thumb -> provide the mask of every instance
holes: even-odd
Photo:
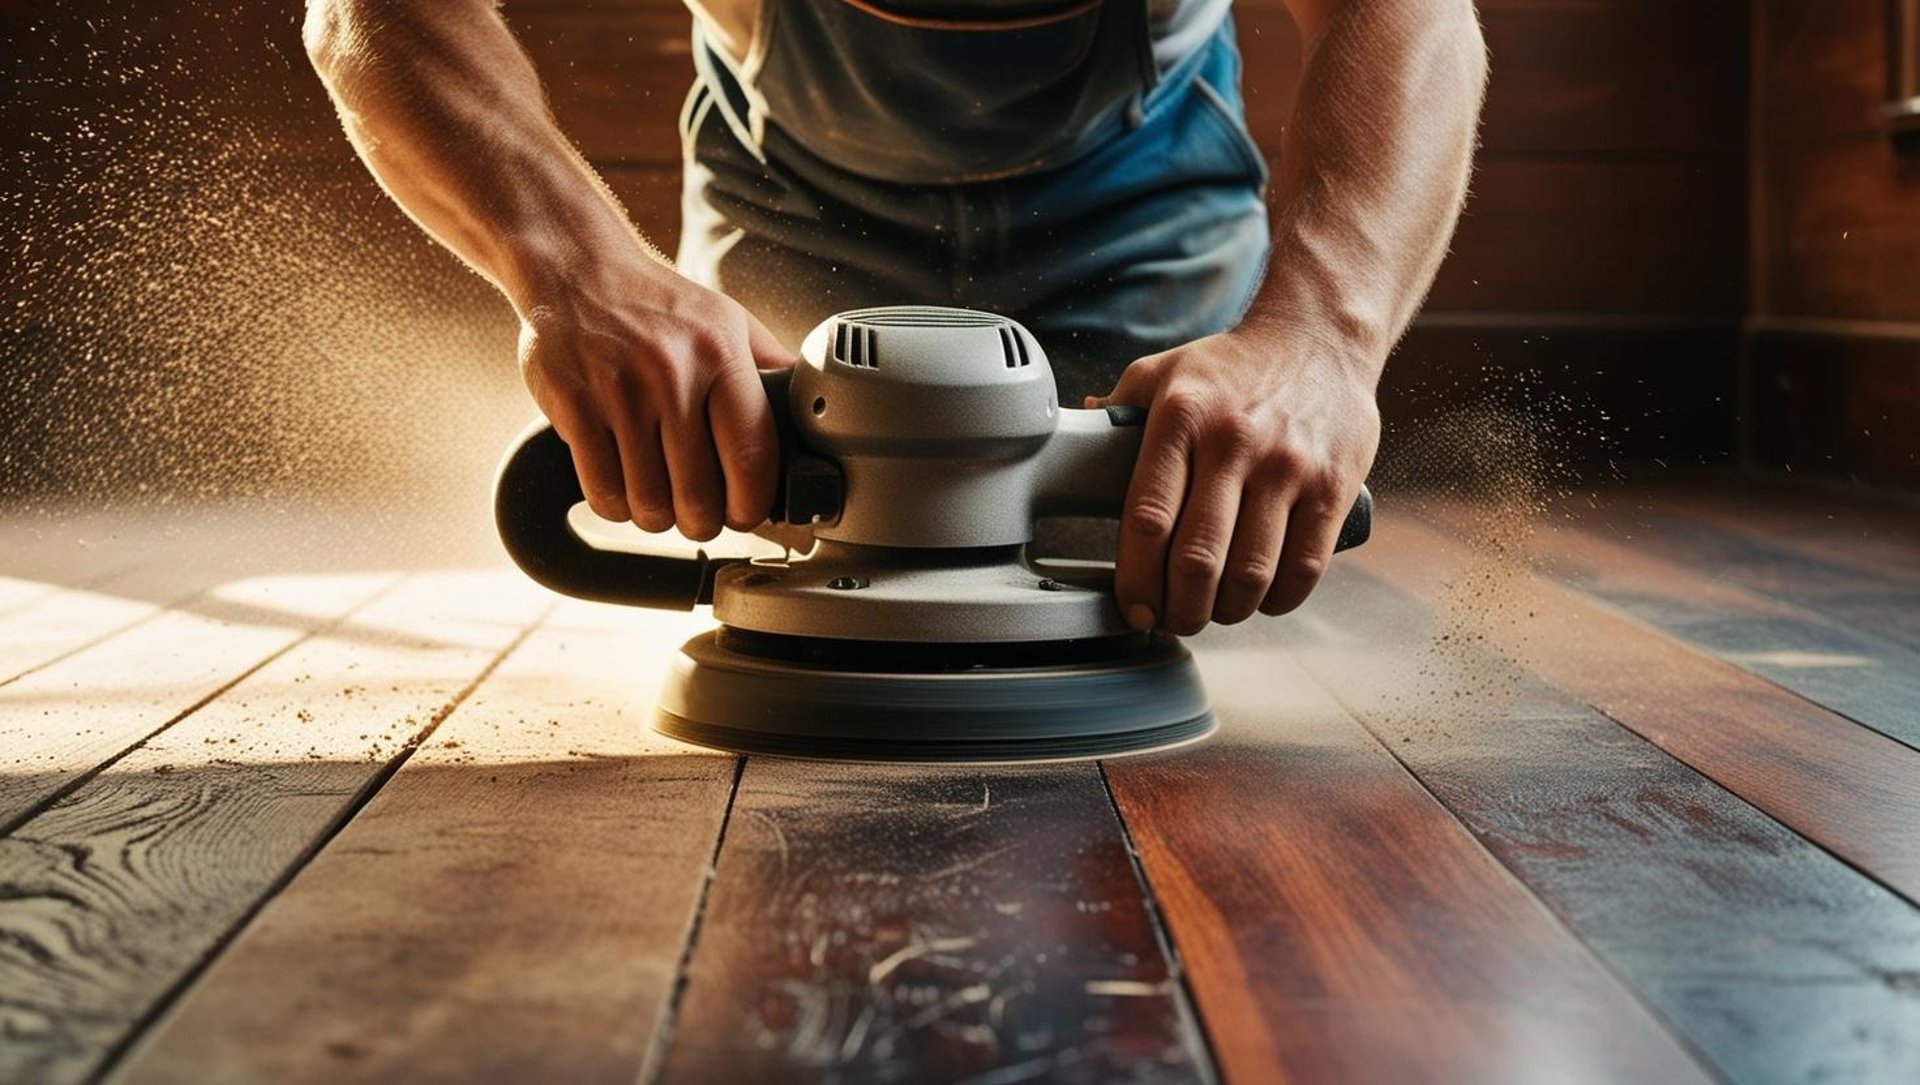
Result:
[[[1136,360],[1125,369],[1109,393],[1100,397],[1087,397],[1086,407],[1097,408],[1113,405],[1149,406],[1157,390],[1161,369],[1159,362],[1160,356],[1156,355]]]

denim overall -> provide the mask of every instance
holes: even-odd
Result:
[[[695,31],[696,82],[682,116],[685,168],[680,269],[742,302],[790,346],[833,311],[883,304],[949,304],[1000,312],[1026,324],[1046,347],[1066,402],[1104,391],[1131,360],[1236,324],[1262,273],[1268,241],[1264,162],[1244,126],[1231,18],[1199,48],[1162,73],[1154,70],[1145,0],[1094,0],[1045,16],[971,20],[916,18],[860,0],[767,0],[749,60],[737,64]]]

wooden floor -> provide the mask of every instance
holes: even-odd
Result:
[[[1377,532],[1295,617],[1211,631],[1193,642],[1223,726],[1212,742],[1166,756],[1019,768],[889,768],[736,758],[652,738],[643,724],[666,658],[702,620],[555,602],[499,567],[445,551],[392,560],[298,543],[308,530],[273,518],[9,518],[0,550],[0,1081],[968,1081],[1915,1082],[1920,1071],[1920,508],[1744,476],[1582,494],[1546,510],[1388,494]]]

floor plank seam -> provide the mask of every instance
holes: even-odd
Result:
[[[1183,1024],[1198,1045],[1195,1053],[1201,1080],[1213,1085],[1221,1080],[1214,1056],[1214,1044],[1189,981],[1189,977],[1170,928],[1137,851],[1132,832],[1114,794],[1105,761],[1095,762],[1103,790],[1119,829],[1121,840],[1140,891],[1144,907],[1158,944],[1166,961],[1174,988],[1174,1000]]]
[[[0,823],[0,838],[11,835],[157,736],[184,721],[263,669],[297,648],[317,638],[325,636],[401,586],[408,578],[398,578],[344,614],[317,625],[269,654],[218,686],[116,753],[90,768],[82,771],[10,820]]]
[[[1685,1051],[1706,1074],[1723,1083],[1732,1080],[1680,1027],[1646,997],[1606,956],[1579,933],[1549,902],[1540,896],[1519,872],[1500,858],[1466,819],[1448,803],[1397,753],[1388,737],[1379,733],[1370,725],[1365,714],[1318,677],[1303,663],[1295,664],[1321,686],[1340,707],[1342,712],[1391,757],[1409,779],[1463,830],[1483,857],[1505,874],[1546,917],[1586,953],[1643,1011]],[[1721,785],[1626,727],[1635,738],[1717,787]]]
[[[212,589],[197,589],[172,598],[162,604],[155,604],[157,609],[132,620],[106,630],[87,640],[17,672],[0,679],[0,689],[5,687],[137,628],[159,619],[209,594]]]
[[[690,982],[689,971],[717,874],[718,865],[748,760],[745,755],[736,756],[735,770],[702,885],[689,922],[680,957],[676,964],[672,990],[660,1010],[636,1079],[638,1085],[656,1085],[664,1071],[680,1009]]]
[[[1584,698],[1578,692],[1527,667],[1549,688],[1588,707],[1620,728],[1690,769],[1736,800],[1908,903],[1920,908],[1920,895],[1910,894],[1859,862],[1794,826],[1782,816],[1763,807],[1607,709]],[[1903,749],[1912,749],[1900,741],[1830,710],[1823,705],[1681,639],[1656,628],[1616,606],[1592,596],[1560,578],[1529,564],[1526,572],[1548,580],[1551,586],[1573,593],[1596,608],[1617,617],[1674,646],[1676,650],[1698,655],[1709,664],[1729,668],[1776,688],[1830,716],[1879,737]],[[1466,536],[1422,515],[1416,515],[1422,524],[1462,541]]]
[[[443,705],[440,710],[371,777],[325,829],[315,837],[209,947],[205,953],[177,977],[104,1053],[88,1080],[94,1083],[105,1082],[142,1037],[170,1010],[269,904],[287,888],[312,859],[329,845],[443,723],[555,612],[558,604],[550,604],[486,662],[484,666]],[[362,608],[394,590],[407,579],[403,577],[362,604]]]

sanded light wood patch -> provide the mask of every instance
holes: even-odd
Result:
[[[670,993],[735,777],[735,758],[655,738],[646,727],[661,674],[674,646],[704,623],[686,615],[656,615],[574,603],[561,610],[512,654],[222,955],[117,1076],[131,1082],[544,1081],[632,1083]]]
[[[385,765],[453,704],[547,604],[536,592],[504,574],[427,574],[411,580],[327,634],[305,641],[192,715],[163,731],[0,841],[0,985],[0,1080],[84,1081],[125,1039],[382,777]]]

